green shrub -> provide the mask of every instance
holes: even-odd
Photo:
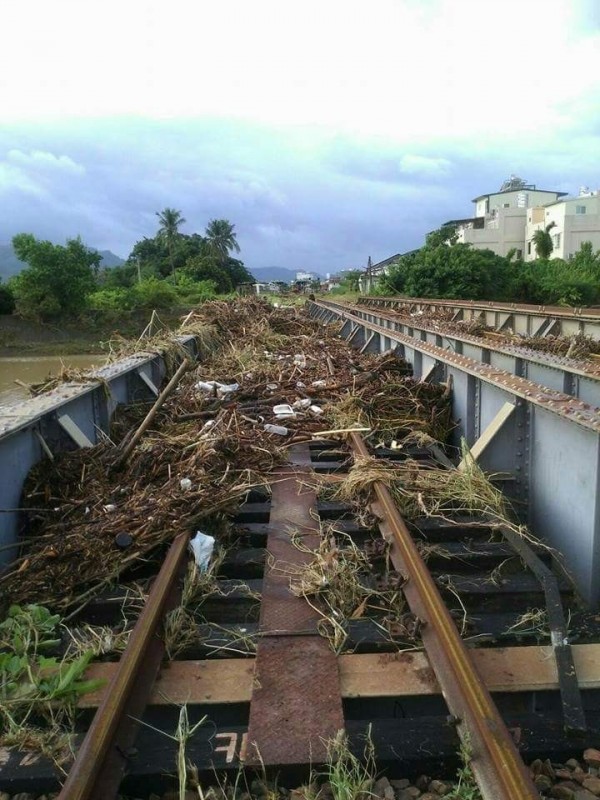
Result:
[[[216,285],[213,280],[202,280],[200,281],[192,281],[188,284],[177,286],[177,292],[182,303],[188,305],[196,305],[209,300],[213,299],[217,296]]]
[[[134,308],[147,309],[168,309],[177,305],[179,299],[177,291],[173,285],[163,280],[163,281],[154,278],[150,278],[135,285],[132,290],[133,302]]]
[[[91,309],[102,311],[122,311],[129,310],[133,307],[134,299],[132,290],[124,288],[106,288],[93,293],[89,298],[89,305]]]
[[[14,294],[9,286],[0,285],[0,314],[5,315],[12,314],[15,309],[15,299]]]

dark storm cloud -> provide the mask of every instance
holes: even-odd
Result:
[[[57,241],[79,234],[88,244],[126,256],[135,241],[156,231],[155,212],[169,205],[181,210],[187,221],[185,232],[202,231],[210,218],[225,217],[235,223],[243,257],[250,268],[271,265],[328,270],[364,265],[369,255],[375,260],[421,245],[424,234],[447,219],[470,215],[472,196],[495,189],[513,171],[543,187],[576,190],[580,182],[600,184],[600,174],[592,156],[597,147],[594,128],[582,127],[579,137],[586,146],[573,149],[574,142],[523,142],[497,148],[476,142],[453,146],[436,142],[400,146],[386,141],[331,136],[314,130],[286,129],[232,121],[152,122],[128,118],[39,127],[5,127],[0,134],[0,242],[5,242],[22,230]]]

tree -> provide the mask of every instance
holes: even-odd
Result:
[[[15,309],[15,301],[14,294],[10,286],[4,285],[2,284],[2,280],[0,277],[0,314],[5,315],[12,314]]]
[[[536,230],[532,237],[537,257],[543,260],[548,260],[553,252],[553,247],[552,238],[549,232],[555,226],[556,222],[552,222],[543,229]]]
[[[591,241],[583,241],[579,250],[575,253],[569,262],[572,269],[577,270],[581,270],[600,280],[600,249],[594,253],[593,246]]]
[[[15,295],[17,311],[25,316],[44,319],[78,315],[85,307],[88,296],[94,291],[101,257],[97,251],[87,248],[79,238],[67,240],[66,246],[55,245],[48,241],[37,240],[33,235],[23,233],[14,237],[12,243],[16,256],[29,265],[11,283]]]
[[[229,276],[232,284],[234,288],[243,283],[256,283],[254,276],[250,273],[241,260],[227,257],[223,265]]]
[[[226,293],[232,291],[233,286],[231,278],[224,266],[215,258],[211,256],[197,256],[187,261],[185,268],[185,274],[189,276],[193,281],[199,282],[209,280],[213,281],[218,293]]]
[[[157,238],[162,239],[166,242],[172,272],[175,273],[174,252],[175,244],[180,235],[178,230],[180,225],[184,224],[186,221],[182,216],[181,212],[172,208],[167,207],[161,212],[155,212],[159,219],[160,227],[157,234]]]
[[[352,292],[359,291],[359,280],[363,273],[359,268],[354,270],[347,270],[341,274],[341,286],[343,290]]]
[[[223,261],[228,257],[230,250],[239,254],[240,250],[235,233],[235,225],[224,219],[215,219],[210,221],[206,229],[206,237],[211,253],[220,260]]]

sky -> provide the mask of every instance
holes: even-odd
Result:
[[[183,233],[202,232],[210,219],[223,217],[234,223],[246,265],[329,271],[358,267],[422,245],[425,234],[447,220],[472,214],[471,198],[496,189],[512,173],[541,188],[577,193],[581,185],[600,188],[600,0],[342,0],[221,0],[217,3],[143,0],[3,0],[0,57],[0,244],[23,230],[58,243],[79,234],[87,244],[126,257],[136,241],[157,231],[156,212],[172,206],[186,217]]]

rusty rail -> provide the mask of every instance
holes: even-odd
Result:
[[[178,573],[186,553],[189,537],[187,533],[182,533],[175,538],[167,554],[142,612],[131,634],[127,647],[120,660],[117,671],[106,690],[101,703],[86,735],[59,796],[59,800],[88,800],[92,797],[105,800],[111,795],[106,792],[103,775],[109,770],[107,766],[119,727],[124,722],[125,710],[137,681],[162,619]],[[152,679],[146,682],[148,694],[154,684]]]
[[[539,794],[497,709],[476,668],[430,573],[420,555],[406,524],[400,515],[389,491],[381,482],[376,481],[373,486],[377,501],[371,507],[381,521],[380,530],[391,546],[390,555],[396,569],[406,573],[408,582],[403,591],[412,610],[424,623],[422,634],[423,643],[449,709],[457,723],[457,730],[464,745],[470,753],[470,764],[483,795],[488,800],[539,800]],[[350,433],[350,441],[355,454],[365,457],[370,453],[362,439],[357,433]]]

